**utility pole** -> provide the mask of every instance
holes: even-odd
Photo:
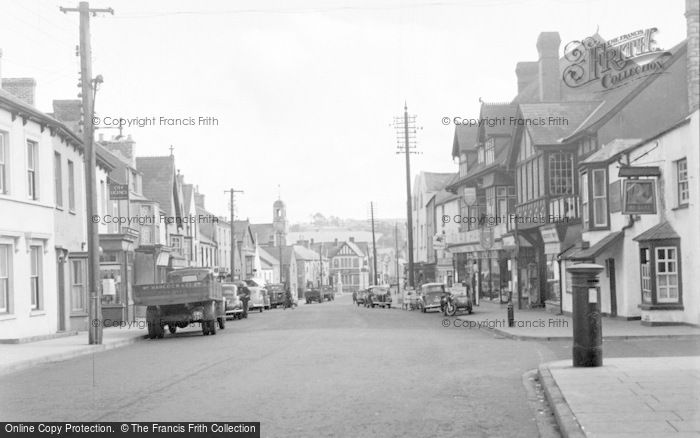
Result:
[[[410,162],[410,153],[419,153],[416,150],[416,115],[408,116],[407,105],[405,102],[403,117],[394,117],[394,125],[397,135],[397,153],[405,153],[406,181],[407,211],[408,265],[409,287],[415,287],[414,263],[413,248],[413,239],[412,228],[413,224],[412,215],[412,210]]]
[[[373,274],[374,278],[373,281],[373,285],[378,285],[377,279],[378,275],[377,274],[377,258],[376,247],[375,232],[374,215],[373,202],[370,202],[371,218],[372,235],[373,255]]]
[[[79,28],[80,36],[81,92],[83,116],[83,140],[85,151],[84,155],[86,198],[87,237],[88,257],[88,279],[89,303],[88,307],[89,323],[88,340],[90,344],[101,344],[103,335],[101,304],[101,297],[102,293],[99,280],[99,246],[98,221],[93,221],[97,214],[96,159],[94,147],[94,127],[93,123],[94,111],[94,93],[97,85],[93,86],[90,37],[90,14],[105,13],[115,14],[112,8],[102,9],[89,9],[89,2],[81,1],[78,8],[58,8],[62,13],[78,12],[80,17]]]
[[[397,291],[397,295],[401,295],[401,288],[399,270],[399,261],[398,238],[398,225],[399,224],[395,223],[395,257],[396,273]]]
[[[235,279],[235,257],[236,245],[235,234],[234,215],[234,211],[235,193],[245,193],[240,190],[234,190],[232,187],[230,190],[226,190],[225,193],[230,193],[230,239],[231,253],[230,257],[231,271],[231,281],[233,282]]]
[[[322,294],[323,282],[323,242],[321,242],[321,243],[319,251],[320,271],[320,275],[319,288],[320,289]]]

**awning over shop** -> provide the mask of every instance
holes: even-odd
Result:
[[[169,258],[170,254],[166,252],[160,252],[158,256],[156,261],[156,265],[159,266],[168,266],[169,262]]]
[[[623,235],[622,231],[610,233],[605,237],[593,245],[587,248],[577,248],[573,251],[570,254],[567,258],[571,260],[581,261],[592,260],[605,250],[607,248],[617,242]]]

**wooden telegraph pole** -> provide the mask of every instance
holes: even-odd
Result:
[[[96,164],[96,158],[94,146],[94,97],[95,87],[93,86],[90,39],[90,14],[105,13],[115,14],[112,8],[102,9],[90,9],[88,2],[82,1],[77,8],[60,8],[61,13],[78,12],[80,17],[79,29],[80,35],[81,90],[83,116],[83,131],[86,201],[88,261],[88,280],[89,302],[88,308],[89,320],[89,344],[102,344],[101,289],[99,279],[99,241],[98,226],[100,219],[97,215]]]
[[[230,190],[226,190],[225,193],[230,193],[230,240],[231,252],[230,256],[231,272],[231,281],[233,282],[235,278],[235,257],[236,245],[235,234],[234,215],[234,211],[235,193],[245,193],[240,190],[234,190],[232,187]]]
[[[407,228],[408,250],[408,273],[409,287],[415,287],[412,225],[413,227],[412,212],[411,183],[410,176],[410,154],[417,154],[416,147],[416,115],[408,115],[407,106],[405,103],[403,116],[398,116],[394,118],[394,126],[397,136],[397,154],[401,153],[405,153],[406,183],[407,211]]]

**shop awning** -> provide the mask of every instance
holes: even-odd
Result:
[[[588,260],[592,260],[605,250],[607,248],[619,240],[623,235],[622,231],[610,233],[605,237],[593,245],[587,248],[577,248],[577,251],[572,252],[567,258],[571,260],[583,261]]]
[[[169,258],[170,254],[166,252],[160,252],[158,256],[156,261],[156,265],[159,266],[168,266],[169,262]]]

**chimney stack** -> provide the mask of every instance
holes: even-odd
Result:
[[[561,75],[559,69],[559,48],[561,40],[558,32],[541,32],[537,41],[537,48],[539,56],[538,64],[539,84],[539,93],[541,102],[557,102],[561,100]]]
[[[699,108],[700,92],[700,42],[699,38],[700,30],[700,7],[697,0],[686,0],[686,10],[685,14],[687,26],[687,73],[689,110],[691,113]]]
[[[34,104],[36,81],[32,78],[3,78],[1,81],[1,88],[28,104],[33,106]]]
[[[516,65],[516,70],[518,93],[519,95],[523,90],[524,88],[532,82],[537,79],[538,75],[538,68],[539,70],[538,62],[518,62]]]

